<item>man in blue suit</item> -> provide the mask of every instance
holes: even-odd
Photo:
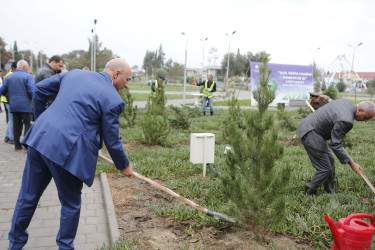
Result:
[[[121,59],[114,59],[108,62],[103,72],[98,73],[79,70],[73,70],[62,75],[59,74],[38,83],[33,97],[35,122],[21,143],[28,148],[21,189],[16,205],[8,238],[10,242],[9,249],[21,249],[26,243],[28,239],[27,227],[28,227],[42,193],[53,177],[56,184],[61,205],[62,205],[59,231],[56,238],[59,249],[74,249],[73,242],[76,235],[80,215],[81,201],[81,191],[84,183],[90,187],[93,183],[98,155],[98,151],[101,147],[103,142],[106,144],[108,151],[120,172],[128,177],[132,177],[132,168],[122,146],[122,142],[119,132],[119,117],[124,107],[124,103],[118,93],[122,88],[127,88],[132,73],[129,65]],[[50,98],[57,96],[53,104],[47,108],[47,103]]]

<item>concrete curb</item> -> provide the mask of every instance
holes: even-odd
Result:
[[[111,247],[120,237],[120,234],[117,221],[116,214],[112,198],[108,181],[106,173],[101,173],[100,176],[102,191],[104,202],[106,215],[108,223],[108,227],[109,243]]]

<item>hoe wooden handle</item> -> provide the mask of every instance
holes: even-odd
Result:
[[[374,193],[375,193],[375,188],[374,187],[365,175],[361,172],[360,174],[361,176],[365,181]]]
[[[208,209],[204,208],[190,200],[182,196],[167,188],[152,180],[133,171],[133,175],[137,178],[145,181],[160,190],[171,195],[184,203],[186,204],[184,205],[190,206],[218,220],[221,220],[233,223],[236,221],[233,218],[229,217],[224,214],[208,210]],[[108,163],[114,166],[115,166],[114,162],[103,155],[102,155],[100,151],[99,152],[99,157]]]

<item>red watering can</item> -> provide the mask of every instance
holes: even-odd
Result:
[[[371,244],[373,235],[375,231],[375,219],[373,215],[367,214],[352,214],[345,218],[341,218],[338,222],[337,227],[331,218],[327,215],[323,218],[328,222],[334,241],[332,246],[332,250],[336,249],[340,250],[353,249],[370,249]],[[371,220],[371,224],[359,219],[360,218],[367,218]]]

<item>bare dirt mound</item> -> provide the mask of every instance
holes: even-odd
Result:
[[[205,227],[201,229],[193,228],[189,221],[177,221],[170,217],[157,216],[155,210],[165,207],[172,207],[180,202],[166,194],[162,193],[147,183],[134,178],[128,178],[112,173],[107,174],[116,211],[121,237],[121,238],[132,240],[139,243],[136,246],[137,249],[192,249],[196,248],[217,249],[269,249],[271,245],[266,243],[274,242],[278,247],[285,248],[293,246],[300,249],[307,249],[312,247],[307,244],[298,240],[282,235],[269,235],[265,236],[266,242],[262,243],[258,243],[253,232],[240,228],[229,228],[219,229],[211,227]]]

